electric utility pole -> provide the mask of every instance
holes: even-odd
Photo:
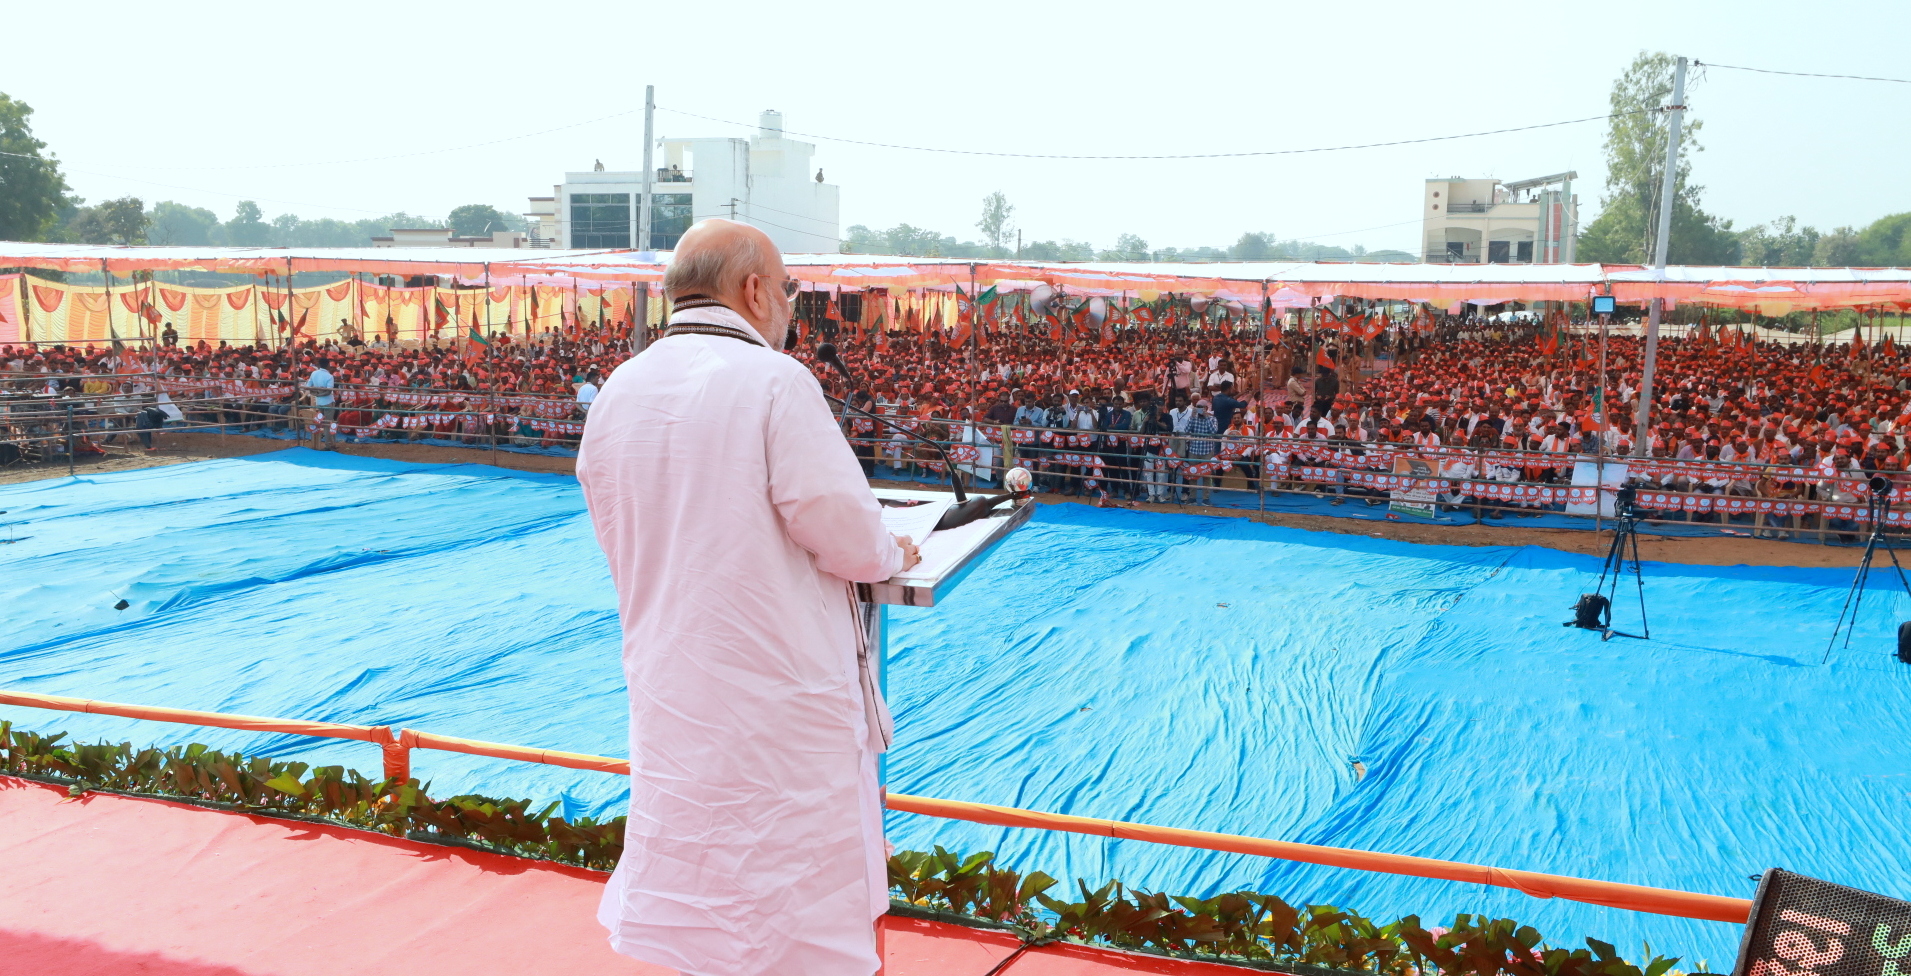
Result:
[[[654,128],[654,86],[647,85],[644,108],[644,142],[642,156],[642,175],[637,218],[637,241],[633,243],[636,250],[645,251],[652,249],[652,233],[651,226],[653,191],[655,172],[653,164]]]
[[[1652,260],[1654,269],[1662,272],[1666,266],[1673,211],[1676,201],[1678,165],[1687,59],[1681,55],[1676,61],[1672,103],[1664,108],[1668,113],[1668,139]],[[1636,414],[1634,455],[1645,458],[1649,451],[1649,426],[1656,356],[1664,299],[1655,296],[1649,306],[1639,403]]]

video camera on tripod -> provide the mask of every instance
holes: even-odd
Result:
[[[1894,483],[1883,476],[1873,475],[1868,479],[1867,517],[1872,525],[1860,564],[1821,663],[1826,663],[1841,631],[1845,633],[1845,647],[1849,646],[1875,554],[1884,540],[1884,529],[1888,519]],[[1902,663],[1911,664],[1911,620],[1899,623],[1896,636],[1896,658]],[[1907,594],[1911,594],[1911,586],[1898,559],[1895,546],[1886,544],[1881,547],[1887,552],[1900,581]]]
[[[1629,482],[1617,488],[1614,498],[1614,523],[1612,543],[1602,565],[1602,571],[1594,592],[1582,594],[1573,608],[1574,618],[1562,625],[1601,632],[1602,641],[1618,636],[1646,639],[1650,637],[1643,592],[1643,582],[1637,539],[1637,527],[1643,515],[1637,504],[1637,486]],[[1638,588],[1642,633],[1637,635],[1614,630],[1612,626],[1612,606],[1629,545],[1633,574]]]

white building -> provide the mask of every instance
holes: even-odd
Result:
[[[650,250],[670,250],[692,222],[710,217],[731,217],[763,229],[785,253],[839,253],[839,187],[822,181],[822,170],[813,168],[814,145],[784,137],[780,112],[764,111],[757,134],[748,138],[661,139],[662,161],[654,177]],[[525,216],[531,221],[531,247],[630,249],[637,235],[637,208],[642,188],[642,171],[605,171],[600,162],[593,172],[569,172],[549,197],[532,197]]]
[[[1573,262],[1578,223],[1577,200],[1570,186],[1577,173],[1568,172],[1505,184],[1495,179],[1468,179],[1460,177],[1426,180],[1422,207],[1425,263],[1499,263],[1548,264]]]

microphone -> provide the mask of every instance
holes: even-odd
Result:
[[[846,366],[842,361],[835,346],[830,342],[823,342],[816,347],[815,354],[818,360],[833,367],[854,387],[856,383],[854,378]]]
[[[853,376],[841,360],[833,343],[823,342],[817,346],[815,353],[818,360],[835,368],[845,379],[849,386],[847,396],[853,396],[857,384]],[[846,398],[842,403],[842,408],[839,422],[847,426],[849,405]]]
[[[994,496],[977,496],[955,506],[945,512],[935,527],[936,531],[950,529],[995,515],[995,509],[1005,502],[1018,502],[1032,496],[1026,486],[1019,489],[1014,488],[1015,471],[1027,475],[1026,469],[1016,468],[1011,471],[1008,480],[1011,490]]]

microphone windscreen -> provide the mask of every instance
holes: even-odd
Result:
[[[816,349],[816,355],[818,359],[826,363],[833,363],[837,358],[837,351],[833,343],[825,342],[818,345]]]

